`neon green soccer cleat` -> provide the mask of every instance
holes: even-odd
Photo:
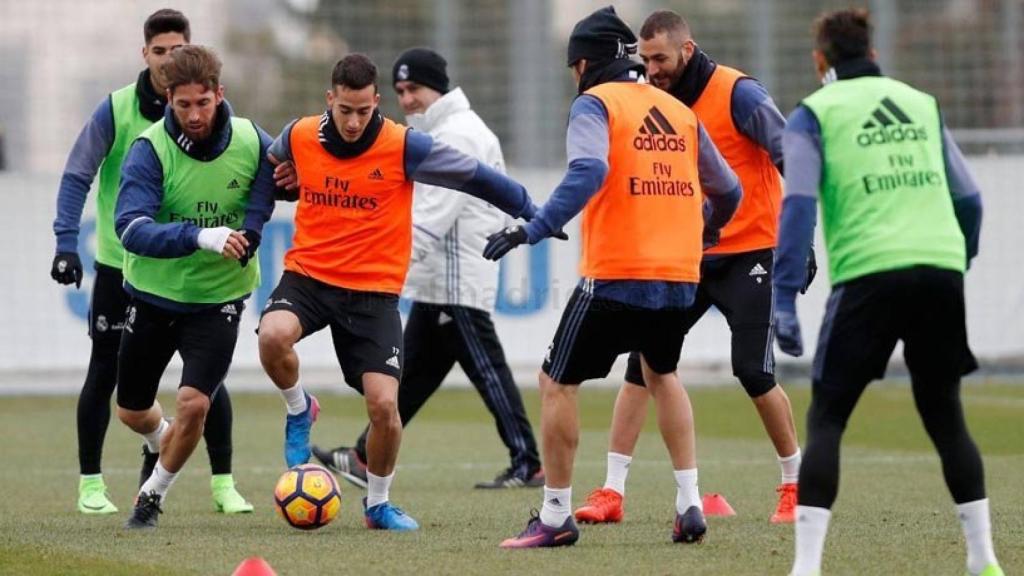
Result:
[[[995,564],[991,564],[985,567],[985,569],[977,576],[1004,576],[1004,573],[1001,569],[999,565]],[[972,576],[969,571],[966,576]]]
[[[232,474],[222,474],[211,476],[211,488],[213,501],[216,511],[226,514],[251,513],[254,508],[252,504],[246,501],[244,497],[236,490]]]
[[[101,475],[96,475],[82,476],[80,479],[78,503],[77,504],[78,511],[84,514],[100,515],[117,513],[119,509],[110,501],[105,484]]]

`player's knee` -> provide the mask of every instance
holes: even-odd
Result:
[[[744,389],[750,398],[755,399],[762,398],[778,385],[773,375],[758,371],[740,371],[736,375]]]
[[[258,342],[261,360],[265,362],[275,360],[288,351],[297,340],[301,329],[297,329],[293,324],[268,315],[260,322],[258,337]]]
[[[204,422],[209,409],[209,398],[200,392],[194,390],[194,393],[180,393],[176,401],[176,419],[179,420],[181,425],[190,429],[201,428]]]
[[[131,429],[135,430],[140,427],[143,422],[148,411],[144,411],[130,410],[119,406],[117,409],[117,415],[120,421]]]
[[[391,427],[397,423],[400,427],[400,421],[397,408],[397,398],[392,395],[382,395],[372,398],[368,397],[366,400],[368,416],[374,427]]]

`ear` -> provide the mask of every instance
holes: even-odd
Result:
[[[819,78],[823,77],[830,67],[824,55],[820,50],[814,49],[812,52],[812,58],[814,62],[816,71],[819,77]]]
[[[172,89],[168,88],[165,90],[166,96],[166,98],[168,103],[172,103],[173,101],[173,94]]]
[[[331,89],[326,91],[326,103],[328,107],[329,108],[333,107],[334,96],[334,92],[333,89]]]
[[[873,48],[871,48],[868,53],[868,59],[873,62],[877,62],[877,51]]]
[[[374,107],[378,106],[381,99],[380,93],[378,91],[374,96]]]
[[[224,85],[219,85],[216,91],[216,95],[215,102],[219,106],[224,99]]]

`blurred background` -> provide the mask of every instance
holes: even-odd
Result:
[[[88,116],[109,92],[133,81],[142,66],[142,23],[155,9],[173,6],[192,20],[192,42],[216,47],[224,61],[223,83],[238,114],[254,119],[274,136],[289,119],[321,112],[332,66],[346,52],[366,52],[380,66],[384,113],[403,119],[390,88],[391,64],[400,51],[413,46],[432,46],[447,58],[453,85],[462,86],[477,112],[501,139],[510,174],[526,184],[537,199],[546,198],[565,164],[564,137],[567,110],[576,92],[565,64],[565,43],[574,22],[609,1],[569,0],[99,0],[0,0],[0,240],[6,248],[0,252],[0,390],[60,388],[64,371],[77,388],[89,355],[85,326],[89,280],[79,292],[58,286],[47,277],[55,241],[51,230],[58,180],[71,145]],[[1024,261],[1017,248],[1024,240],[1019,221],[1024,209],[1018,185],[1024,168],[1024,0],[875,0],[856,3],[873,10],[876,49],[884,72],[938,96],[948,126],[964,149],[982,188],[987,213],[981,255],[968,278],[971,341],[988,371],[1017,371],[1024,365]],[[785,115],[817,86],[810,59],[812,21],[822,10],[849,6],[850,2],[794,0],[613,1],[620,16],[636,30],[652,10],[672,8],[688,19],[698,44],[715,60],[744,70],[764,83]],[[576,243],[545,243],[512,255],[503,264],[496,321],[512,361],[531,383],[575,279]],[[721,318],[710,318],[687,343],[683,366],[718,373],[728,365],[728,332]],[[280,273],[280,257],[290,238],[289,206],[277,212],[262,251],[264,286],[250,302],[249,328]],[[826,279],[820,278],[799,309],[811,350],[827,292]],[[331,371],[329,381],[339,381],[327,337],[303,344],[306,367]],[[242,370],[258,370],[251,330],[245,330],[235,364]],[[82,232],[83,259],[91,261],[93,201],[89,202]]]

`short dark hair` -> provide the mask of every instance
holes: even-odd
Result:
[[[370,58],[363,54],[353,53],[346,56],[337,62],[332,73],[332,86],[342,86],[354,90],[360,90],[368,86],[373,85],[376,91],[378,75],[377,68]]]
[[[815,20],[813,30],[816,47],[824,56],[827,62],[831,65],[847,60],[867,57],[871,49],[871,37],[873,29],[870,19],[870,13],[865,9],[847,9],[824,13]]]
[[[650,14],[644,22],[640,30],[640,37],[645,40],[650,40],[657,34],[661,32],[667,32],[670,34],[677,32],[683,33],[684,35],[689,34],[690,28],[687,21],[680,15],[674,11],[664,10],[659,10]]]
[[[167,79],[167,89],[173,92],[176,87],[195,83],[215,91],[220,85],[219,78],[222,66],[221,61],[215,52],[210,48],[197,45],[186,45],[170,52],[170,60],[161,67]]]
[[[190,42],[191,33],[189,20],[179,11],[172,9],[160,9],[149,16],[144,23],[144,38],[147,45],[151,42],[154,37],[160,34],[175,32],[182,34],[186,42]]]

